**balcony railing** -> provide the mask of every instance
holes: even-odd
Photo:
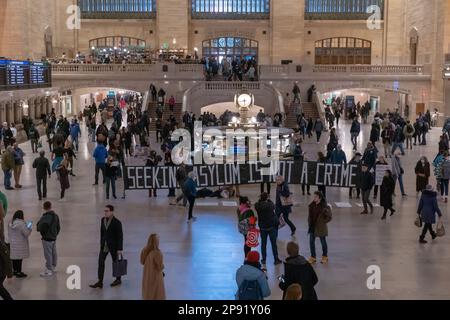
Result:
[[[245,89],[250,90],[260,90],[260,85],[262,85],[258,82],[219,82],[213,81],[211,82],[205,82],[204,85],[204,89],[210,91],[237,91]]]
[[[424,73],[424,66],[420,65],[315,65],[313,68],[313,73],[354,73],[377,74],[408,74],[415,75]]]

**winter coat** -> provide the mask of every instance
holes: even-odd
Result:
[[[367,148],[364,153],[362,159],[362,163],[367,165],[370,171],[375,165],[377,160],[378,155],[378,151],[376,147],[372,147],[374,148]]]
[[[266,200],[268,201],[258,201],[255,205],[255,209],[256,211],[258,216],[259,226],[261,230],[270,230],[274,228],[278,228],[279,224],[279,220],[275,213],[275,207],[274,203],[270,200]]]
[[[66,190],[70,188],[69,173],[68,169],[64,166],[59,166],[57,169],[58,174],[59,172],[59,179],[61,190]]]
[[[9,253],[9,250],[6,244],[0,239],[0,278],[6,277],[11,278],[12,278],[13,274],[12,265]]]
[[[418,192],[422,192],[426,187],[429,183],[430,171],[430,165],[427,161],[424,165],[421,161],[418,161],[415,168],[416,180],[416,191]],[[420,176],[417,174],[425,174],[425,177]]]
[[[309,229],[308,234],[312,234],[316,237],[328,237],[328,229],[327,224],[331,221],[332,215],[330,207],[327,205],[326,201],[322,201],[321,203],[317,204],[313,201],[309,206],[309,210],[308,221]]]
[[[413,125],[412,124],[409,124],[405,125],[403,129],[403,133],[405,137],[413,137],[415,133],[415,130]]]
[[[244,264],[244,265],[240,267],[237,271],[236,276],[236,282],[239,289],[245,280],[250,281],[258,281],[263,297],[268,297],[271,295],[271,291],[265,273],[261,270],[253,266],[248,264]],[[236,294],[237,299],[239,294]]]
[[[7,151],[5,151],[2,155],[1,162],[2,170],[6,171],[7,170],[11,170],[15,168],[15,163],[14,156],[11,152]]]
[[[164,276],[163,269],[164,271],[163,256],[160,250],[154,250],[150,252],[145,256],[146,250],[144,249],[141,254],[141,263],[144,267],[143,273],[142,288],[142,296],[143,300],[165,300],[166,296],[164,282]]]
[[[388,209],[392,208],[393,206],[393,199],[392,199],[395,189],[395,182],[393,178],[385,176],[383,180],[382,184],[380,188],[380,204],[383,208]]]
[[[31,229],[27,228],[25,221],[17,219],[10,223],[8,227],[8,231],[10,246],[10,258],[13,260],[20,260],[24,259],[29,258],[30,254],[29,247],[29,237],[31,233]]]
[[[359,176],[360,178],[360,189],[363,191],[368,191],[372,189],[374,185],[374,176],[371,172],[367,171],[365,172],[361,172]]]
[[[433,162],[434,170],[434,174],[436,178],[437,179],[441,179],[442,173],[441,168],[443,163],[445,159],[443,155],[441,154],[439,154],[435,159]]]
[[[318,132],[322,132],[324,130],[324,126],[322,122],[322,121],[317,120],[314,125],[314,131]]]
[[[184,187],[185,195],[188,197],[194,197],[194,199],[197,195],[197,182],[191,178],[187,178],[185,182]]]
[[[370,135],[370,141],[375,142],[379,141],[380,137],[380,133],[379,126],[373,123]]]
[[[106,217],[101,219],[100,238],[100,250],[104,250],[106,244],[108,248],[109,252],[123,251],[123,232],[122,223],[117,218],[113,216],[108,229],[106,229],[105,224]]]
[[[350,133],[354,135],[359,135],[361,128],[360,123],[356,121],[354,121],[351,126]]]
[[[41,233],[42,240],[47,241],[56,241],[58,234],[59,236],[60,228],[60,224],[59,217],[52,211],[50,211],[43,214],[43,215],[37,224],[37,231]]]
[[[343,150],[339,150],[335,149],[331,154],[331,163],[336,164],[346,164],[347,162],[347,160],[345,152]]]
[[[276,212],[279,217],[282,214],[288,214],[292,212],[292,206],[283,206],[281,201],[281,197],[288,197],[291,195],[288,184],[289,183],[285,182],[281,185],[277,185],[276,196]]]
[[[300,284],[302,288],[302,300],[318,300],[317,295],[314,287],[318,282],[318,278],[314,269],[308,261],[304,257],[299,255],[299,256],[287,258],[285,264],[284,282],[280,282],[279,286],[282,291],[283,289],[283,300],[285,296],[287,289],[293,284]]]
[[[430,223],[432,224],[436,223],[436,212],[440,218],[442,215],[438,205],[437,198],[437,193],[433,191],[424,190],[420,199],[417,213],[421,216],[422,221],[425,223]]]

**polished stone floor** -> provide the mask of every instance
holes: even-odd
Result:
[[[167,191],[160,191],[158,198],[148,199],[146,192],[128,193],[126,200],[106,201],[103,186],[93,187],[94,162],[91,156],[93,144],[87,144],[84,135],[76,164],[77,177],[71,179],[71,188],[67,195],[67,202],[57,202],[59,188],[55,177],[51,178],[49,197],[61,219],[62,231],[57,243],[59,258],[58,272],[56,276],[45,279],[38,277],[44,266],[43,251],[38,233],[34,230],[30,238],[31,257],[24,261],[24,270],[30,277],[24,280],[16,279],[7,286],[15,299],[140,299],[142,268],[139,263],[139,255],[150,233],[159,233],[166,266],[166,289],[168,299],[233,299],[236,290],[235,273],[243,261],[242,236],[237,232],[235,208],[200,200],[195,210],[199,220],[193,225],[186,224],[186,210],[168,205]],[[398,214],[384,222],[380,220],[381,208],[377,209],[374,215],[360,216],[359,200],[350,201],[351,208],[334,208],[334,220],[329,224],[330,234],[328,239],[330,263],[325,266],[319,264],[315,267],[320,281],[316,288],[320,299],[450,299],[450,293],[450,237],[445,237],[426,245],[418,245],[419,230],[413,224],[418,200],[415,193],[414,165],[421,155],[427,155],[432,162],[436,153],[440,129],[433,129],[429,137],[429,146],[415,147],[403,159],[406,172],[405,182],[409,198],[395,198]],[[108,202],[116,206],[116,216],[123,221],[124,229],[124,252],[129,264],[129,275],[125,277],[122,287],[112,289],[108,286],[102,291],[90,289],[88,285],[96,280],[99,245],[99,223],[103,213],[103,208]],[[23,209],[27,220],[37,221],[41,213],[41,204],[37,199],[30,147],[28,143],[23,147],[27,153],[22,183],[24,187],[21,191],[7,191],[10,207],[7,219],[11,220],[13,211]],[[301,196],[299,185],[293,188],[297,204],[291,217],[298,228],[297,236],[303,256],[309,257],[306,204],[312,199]],[[272,291],[271,299],[281,299],[281,292],[277,286],[277,277],[283,273],[283,266],[274,267],[269,254],[268,263],[268,273]],[[74,264],[81,268],[82,290],[68,290],[66,268]],[[365,272],[371,264],[381,267],[381,290],[368,290],[366,283],[369,275]],[[316,159],[316,153],[326,145],[327,134],[319,145],[313,139],[305,141],[304,148],[310,159]],[[351,154],[351,148],[348,123],[342,123],[338,132],[348,158]],[[329,203],[348,202],[348,191],[344,189],[329,190]],[[282,258],[285,258],[285,245],[291,239],[288,229],[280,231],[278,245]],[[256,202],[259,187],[241,187],[241,193],[249,196]],[[359,148],[366,143],[370,128],[366,124]],[[108,257],[105,282],[111,280],[111,264]],[[444,221],[448,221],[447,206],[441,203]],[[322,252],[318,243],[318,256]],[[120,194],[123,186],[119,182]]]

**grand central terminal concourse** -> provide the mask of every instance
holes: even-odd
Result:
[[[188,301],[227,301],[241,306],[246,300],[261,306],[283,300],[377,300],[450,300],[450,238],[445,232],[449,225],[450,137],[450,0],[1,0],[0,7],[0,319],[3,300],[125,301],[146,300],[185,301],[179,313],[192,314]]]

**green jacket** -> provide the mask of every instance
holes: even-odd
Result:
[[[8,202],[5,194],[0,191],[0,201],[4,211],[3,217],[5,218],[7,213],[8,206]]]
[[[8,278],[12,278],[13,274],[12,269],[12,264],[10,259],[9,250],[6,244],[1,240],[0,241],[0,277],[5,276]]]
[[[2,160],[2,170],[9,170],[14,169],[15,165],[14,157],[13,154],[7,151],[5,151],[2,155],[1,162]]]

